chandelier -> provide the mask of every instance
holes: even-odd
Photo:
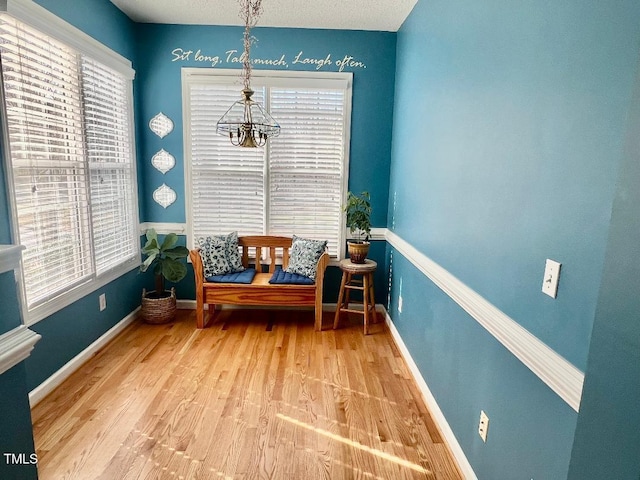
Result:
[[[244,47],[244,52],[242,56],[242,78],[244,87],[242,91],[242,98],[230,107],[217,123],[216,128],[216,133],[228,136],[233,146],[252,147],[264,146],[268,138],[278,136],[280,132],[280,126],[262,106],[251,98],[254,93],[250,85],[251,69],[250,48],[254,39],[250,34],[250,29],[257,24],[258,18],[262,12],[261,0],[239,0],[241,8],[240,15],[245,23],[245,27],[243,39]]]

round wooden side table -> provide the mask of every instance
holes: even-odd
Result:
[[[368,335],[368,330],[370,315],[373,315],[373,323],[376,323],[375,296],[373,275],[377,267],[377,262],[366,258],[365,263],[361,264],[352,263],[350,259],[345,259],[340,261],[339,266],[343,272],[334,322],[334,330],[338,327],[341,312],[347,312],[361,314],[364,316],[364,334]],[[350,302],[350,290],[357,290],[362,291],[363,297],[363,302]],[[362,310],[349,308],[350,303],[360,304],[363,306]],[[355,276],[362,276],[360,280],[352,278]]]

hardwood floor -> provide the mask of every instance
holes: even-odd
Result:
[[[371,326],[372,335],[363,336],[361,315],[344,321],[340,330],[315,332],[312,311],[224,310],[211,328],[195,330],[195,311],[180,311],[177,322],[163,326],[134,323],[32,410],[40,479],[293,479],[458,479],[462,478],[385,326],[380,323]],[[323,323],[330,326],[331,314],[327,312]]]

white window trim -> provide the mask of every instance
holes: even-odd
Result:
[[[353,77],[352,72],[323,72],[303,71],[257,70],[253,69],[251,74],[252,78],[259,78],[261,85],[270,86],[295,86],[295,79],[301,79],[301,85],[308,87],[316,86],[320,87],[327,86],[321,82],[328,79],[342,81],[345,93],[344,152],[344,173],[341,186],[342,196],[341,205],[345,205],[347,196],[349,175]],[[187,159],[191,158],[191,146],[188,140],[191,136],[189,126],[191,122],[189,105],[187,101],[190,82],[218,84],[229,84],[228,79],[222,77],[237,77],[239,95],[242,88],[240,81],[240,70],[234,69],[203,68],[183,67],[181,71],[184,150],[185,192],[189,189],[192,183],[192,169]],[[191,196],[186,194],[185,204],[186,210],[186,220],[187,244],[190,248],[194,246],[194,241],[192,237],[193,225],[191,212],[193,211]],[[343,215],[341,226],[338,233],[338,258],[344,258],[346,251],[346,241],[347,237],[346,220]],[[313,84],[317,79],[317,85]]]
[[[132,81],[135,75],[131,61],[107,47],[90,36],[52,13],[32,0],[0,0],[0,10],[48,35],[80,52],[85,54],[119,72]]]
[[[131,122],[129,130],[132,160],[132,185],[137,186],[137,167],[135,137],[135,121],[133,99],[133,82],[135,72],[130,61],[83,32],[32,1],[26,0],[0,0],[0,12],[8,13],[15,18],[64,43],[81,53],[93,58],[122,74],[130,82],[127,94]],[[20,293],[20,299],[25,325],[31,326],[83,298],[136,268],[140,266],[140,244],[136,241],[136,254],[129,260],[98,276],[94,274],[84,282],[44,303],[28,310],[23,274],[19,273],[17,277]],[[3,154],[4,159],[6,188],[8,192],[11,218],[12,238],[18,238],[17,207],[15,201],[15,193],[9,148],[9,137],[6,128],[2,128]],[[139,221],[139,202],[136,187],[132,192],[134,208],[133,222],[130,227],[138,239]],[[4,103],[0,101],[3,118],[6,118]],[[0,89],[4,90],[0,74]]]

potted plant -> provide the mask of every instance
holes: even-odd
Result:
[[[176,303],[175,288],[172,287],[170,291],[165,291],[165,279],[171,282],[176,283],[183,279],[187,273],[186,265],[179,260],[187,257],[189,252],[185,246],[177,246],[178,236],[174,233],[167,234],[160,245],[156,231],[152,228],[146,231],[146,243],[141,251],[148,256],[140,267],[140,272],[145,272],[151,267],[155,277],[155,290],[150,292],[143,290],[142,301],[142,319],[148,323],[159,324],[169,322],[175,318],[176,310]]]
[[[344,210],[346,213],[346,225],[349,229],[351,234],[355,235],[355,239],[348,240],[348,250],[351,261],[358,264],[364,263],[368,253],[370,244],[369,240],[371,232],[371,223],[370,218],[372,209],[370,202],[370,195],[366,190],[359,195],[348,191],[347,200]]]

